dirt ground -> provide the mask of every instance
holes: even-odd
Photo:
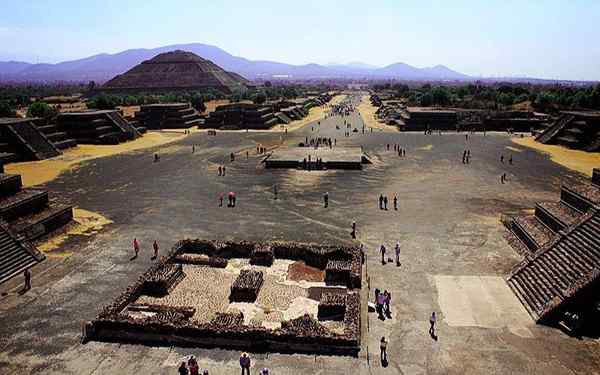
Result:
[[[5,166],[6,173],[13,174],[20,174],[24,187],[29,187],[39,185],[53,180],[59,176],[63,172],[77,168],[80,163],[99,158],[160,146],[183,139],[186,135],[180,134],[176,132],[150,131],[141,137],[135,140],[115,145],[94,145],[84,144],[65,150],[62,155],[54,158],[38,161],[12,163]]]
[[[593,153],[577,150],[572,150],[563,146],[543,144],[535,141],[534,137],[517,138],[512,138],[513,142],[522,146],[529,147],[549,156],[552,161],[573,170],[589,176],[591,177],[593,168],[597,168],[600,167],[600,153]]]
[[[398,131],[397,127],[386,124],[377,120],[375,114],[378,108],[372,105],[367,94],[362,98],[358,106],[362,119],[366,126],[375,129],[389,131]]]
[[[462,134],[430,135],[381,131],[344,137],[339,116],[321,120],[320,128],[309,124],[288,135],[282,147],[293,147],[306,137],[336,137],[338,146],[362,146],[373,162],[360,171],[331,170],[327,171],[265,170],[261,162],[264,156],[253,152],[257,143],[279,143],[279,133],[218,132],[217,137],[198,132],[169,144],[85,161],[42,185],[67,202],[100,214],[113,222],[96,234],[76,241],[68,240],[56,250],[73,254],[67,257],[51,257],[33,269],[33,289],[20,296],[21,279],[17,277],[0,288],[0,373],[9,375],[42,372],[46,374],[174,374],[180,362],[193,354],[212,375],[239,373],[239,351],[95,342],[81,343],[81,323],[94,317],[152,264],[151,243],[157,238],[162,252],[182,238],[233,240],[283,240],[332,243],[349,242],[352,220],[357,222],[358,240],[362,242],[366,253],[364,294],[371,299],[375,288],[392,292],[392,318],[381,320],[364,308],[362,349],[358,357],[350,357],[251,353],[253,375],[266,366],[275,374],[313,373],[318,374],[595,374],[600,367],[600,344],[597,338],[572,338],[557,329],[536,324],[526,316],[503,280],[521,257],[505,240],[500,213],[532,208],[537,201],[558,200],[561,178],[582,175],[554,162],[534,149],[517,145],[507,134],[473,134],[467,142]],[[382,242],[391,250],[397,240],[402,244],[401,266],[381,261],[377,249]],[[239,202],[235,208],[218,207],[217,196],[227,191],[235,191]],[[379,210],[377,200],[380,194],[399,197],[399,209]],[[438,312],[437,341],[428,336],[430,312]],[[378,349],[382,335],[388,339],[388,364],[381,363]],[[140,239],[142,251],[137,260],[129,262],[133,237]],[[513,166],[498,162],[509,146],[515,148]],[[397,144],[406,149],[406,158],[385,149],[386,144]],[[239,157],[230,164],[227,155],[250,149],[249,157]],[[460,163],[464,149],[471,149],[471,164]],[[217,176],[215,165],[227,164],[227,176]],[[360,128],[361,116],[355,113],[348,120]],[[329,191],[329,208],[323,208],[322,195]],[[151,162],[154,151],[163,154],[159,163]],[[499,176],[506,172],[509,182],[501,185]],[[278,200],[273,199],[273,185],[278,185]]]

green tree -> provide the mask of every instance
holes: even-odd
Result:
[[[34,117],[43,118],[46,123],[50,123],[54,119],[58,112],[57,110],[45,102],[39,101],[31,104],[28,108],[27,113],[27,117]]]
[[[122,100],[119,96],[102,94],[88,100],[88,107],[92,108],[105,110],[108,109],[114,109],[118,106],[122,104]]]
[[[450,95],[448,91],[445,87],[439,86],[432,88],[431,92],[433,103],[439,105],[446,105],[450,104]]]
[[[8,101],[0,101],[0,117],[14,117],[15,115],[15,111]]]
[[[433,95],[429,92],[427,92],[420,96],[419,100],[419,104],[422,106],[431,106],[433,103]]]
[[[267,95],[262,91],[260,91],[256,93],[253,98],[253,102],[256,104],[261,104],[265,103],[267,99]]]
[[[504,92],[500,94],[499,94],[497,99],[500,104],[507,106],[512,105],[514,102],[515,97],[513,93],[511,92]]]

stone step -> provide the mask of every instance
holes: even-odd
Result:
[[[54,142],[55,145],[58,149],[63,150],[67,148],[73,147],[77,146],[77,141],[74,139],[66,139],[56,142]]]
[[[67,205],[52,205],[47,209],[40,212],[19,218],[19,219],[11,224],[11,228],[16,233],[18,233],[28,240],[32,241],[62,227],[70,222],[73,217],[72,207]]]
[[[20,191],[22,187],[22,180],[20,175],[13,175],[1,173],[0,176],[0,197],[6,197],[14,195]]]
[[[47,191],[28,189],[20,191],[14,195],[0,199],[0,218],[8,222],[16,220],[20,217],[44,210],[48,205],[48,195]]]

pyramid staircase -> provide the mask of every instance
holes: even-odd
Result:
[[[598,292],[600,277],[600,173],[597,169],[591,182],[574,181],[561,185],[561,200],[557,202],[537,203],[534,216],[513,218],[507,225],[526,250],[525,259],[514,268],[507,278],[508,284],[536,322],[548,324],[559,323],[568,315],[576,311],[578,315],[594,310],[600,300]]]
[[[5,223],[0,222],[0,285],[6,281],[41,262],[45,259],[44,255],[40,253],[36,248],[27,241],[22,238],[17,236]]]
[[[215,111],[211,112],[205,123],[204,127],[209,128],[236,129],[268,129],[280,123],[280,118],[274,115],[272,106],[260,106],[255,104],[245,103],[233,103],[217,107]]]
[[[59,131],[59,130],[56,124],[47,124],[41,119],[35,119],[33,122],[39,131],[46,136],[46,137],[57,149],[62,150],[73,147],[77,146],[77,141],[69,137],[68,133],[63,131]]]
[[[139,131],[125,120],[117,110],[91,110],[93,111],[63,113],[58,116],[55,131],[62,133],[66,133],[67,138],[76,140],[77,144],[116,144],[134,139],[140,135]]]
[[[539,129],[536,136],[536,141],[546,144],[559,144],[569,148],[585,150],[591,152],[600,151],[600,113],[594,112],[570,111],[572,112],[562,112],[561,116],[550,126],[544,129]]]
[[[60,150],[38,128],[34,123],[37,119],[25,118],[27,119],[8,118],[0,119],[0,153],[3,154],[1,158],[4,162],[33,160],[41,160],[57,156],[61,154]]]
[[[140,111],[136,113],[135,120],[141,125],[148,129],[179,129],[183,128],[187,129],[192,127],[202,125],[203,119],[199,112],[194,109],[190,103],[165,103],[163,104],[153,104],[141,106]]]
[[[12,175],[0,173],[0,219],[8,224],[11,230],[29,240],[34,240],[59,228],[71,221],[72,217],[72,207],[59,204],[52,204],[49,200],[49,196],[47,191],[39,189],[22,189],[21,175]]]

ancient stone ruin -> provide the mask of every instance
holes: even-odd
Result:
[[[165,103],[163,104],[156,104],[142,105],[139,112],[135,114],[135,123],[148,129],[175,129],[190,128],[196,126],[201,127],[205,121],[200,114],[188,103]]]
[[[505,217],[504,222],[514,237],[509,241],[515,249],[524,255],[525,259],[513,269],[508,278],[509,285],[531,315],[537,322],[549,324],[564,324],[567,328],[572,329],[594,315],[596,304],[600,302],[598,291],[600,275],[600,173],[595,169],[592,182],[579,180],[563,181],[561,189],[560,202],[541,202],[536,205],[534,215],[510,217]]]
[[[238,74],[226,71],[212,62],[190,52],[177,50],[160,54],[149,60],[145,61],[126,72],[113,78],[102,86],[101,91],[118,92],[158,91],[215,89],[225,93],[230,93],[236,88],[243,88],[250,83]]]
[[[356,355],[360,349],[361,325],[361,311],[360,292],[362,276],[362,254],[358,247],[279,242],[260,243],[184,240],[176,244],[168,254],[155,264],[102,311],[97,318],[85,325],[84,339],[88,340],[210,347],[235,348],[250,351],[293,352]],[[303,275],[290,270],[315,269],[323,274],[321,281],[315,281],[313,271],[311,282],[303,281]]]
[[[535,129],[533,133],[536,137],[536,141],[546,144],[559,144],[571,148],[584,150],[590,152],[595,152],[600,151],[600,112],[564,111],[553,123],[547,124],[545,123]]]

